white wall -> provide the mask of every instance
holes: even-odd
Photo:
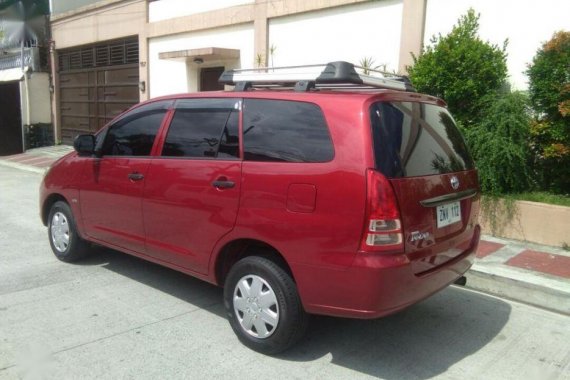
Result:
[[[150,98],[170,94],[197,91],[197,82],[199,67],[223,66],[227,68],[254,67],[254,33],[253,24],[240,25],[184,34],[155,38],[149,41],[149,91]],[[240,49],[240,59],[222,62],[205,62],[199,66],[184,60],[168,60],[159,58],[159,53],[163,52],[202,48],[213,47],[236,49]]]
[[[357,63],[364,57],[373,57],[376,64],[386,64],[388,70],[397,70],[398,66],[403,5],[401,0],[385,0],[358,5],[342,7],[273,19],[269,20],[269,46],[274,45],[276,48],[273,65],[278,66],[318,63],[341,60]],[[269,65],[273,64],[269,56]]]
[[[26,92],[26,87],[24,79],[20,81],[21,107],[21,113],[24,124],[48,123],[52,123],[51,116],[50,98],[49,85],[49,73],[32,73],[28,79],[28,83],[30,107],[29,120],[28,119],[28,106],[27,102],[28,96]]]
[[[255,0],[162,0],[149,3],[149,22],[153,22],[178,17],[187,16],[193,14],[249,3],[253,3]]]
[[[51,23],[51,33],[57,49],[62,49],[103,41],[137,35],[144,29],[146,20],[146,1],[137,1],[135,2],[115,2],[95,11],[82,14],[72,17],[56,20]]]
[[[427,45],[433,35],[440,33],[444,35],[451,31],[452,27],[457,21],[461,14],[465,14],[470,7],[481,14],[479,35],[482,39],[501,46],[504,40],[508,38],[509,42],[507,50],[508,56],[507,60],[511,84],[514,89],[526,89],[528,85],[528,80],[524,72],[541,44],[550,39],[555,31],[564,29],[570,31],[570,0],[550,0],[532,1],[510,0],[428,0],[427,4],[425,38],[424,43]]]

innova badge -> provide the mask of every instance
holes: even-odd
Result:
[[[459,187],[459,178],[458,180],[457,176],[452,176],[450,180],[451,185],[454,190],[457,190]]]

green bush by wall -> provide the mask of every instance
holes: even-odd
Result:
[[[450,110],[458,122],[464,127],[468,127],[479,120],[481,113],[480,102],[484,97],[501,89],[506,83],[507,73],[506,54],[505,50],[507,41],[505,41],[502,48],[479,39],[478,35],[479,23],[479,16],[471,8],[466,15],[461,16],[457,23],[449,34],[444,36],[440,35],[432,37],[430,46],[426,47],[418,57],[413,56],[414,65],[407,68],[411,81],[419,92],[426,93],[442,98],[446,101]]]

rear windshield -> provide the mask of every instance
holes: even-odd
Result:
[[[472,169],[474,165],[462,136],[449,112],[444,108],[434,105],[415,102],[377,102],[372,105],[370,111],[376,167],[380,171],[389,178],[395,178],[441,174]]]

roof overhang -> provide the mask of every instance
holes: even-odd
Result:
[[[196,63],[200,63],[210,61],[215,61],[236,59],[240,59],[240,50],[236,49],[221,48],[215,47],[208,47],[204,48],[192,49],[159,53],[159,59],[176,60],[188,60]]]

